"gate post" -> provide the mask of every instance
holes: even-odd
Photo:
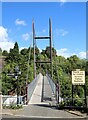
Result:
[[[87,108],[87,116],[88,114],[88,96],[86,96]]]
[[[74,89],[74,85],[72,85],[72,108],[74,105],[73,94]]]

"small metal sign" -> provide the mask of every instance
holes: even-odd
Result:
[[[74,71],[72,71],[72,84],[75,85],[85,85],[85,71],[79,70],[81,69],[77,69]]]

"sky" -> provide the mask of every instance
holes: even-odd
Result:
[[[10,48],[13,48],[15,42],[19,42],[18,43],[20,50],[24,48],[28,48],[32,43],[32,22],[34,18],[34,20],[36,36],[48,36],[49,26],[49,18],[51,18],[52,24],[52,39],[53,43],[52,43],[56,50],[58,55],[61,55],[67,58],[68,57],[75,54],[79,57],[82,58],[86,58],[86,3],[84,2],[67,2],[62,0],[62,2],[17,2],[3,2],[2,5],[2,26],[0,23],[0,46],[2,49],[3,50],[8,50],[8,52]],[[39,40],[35,42],[40,49],[40,50],[44,49],[49,45],[49,41],[45,40],[43,41],[39,41]]]

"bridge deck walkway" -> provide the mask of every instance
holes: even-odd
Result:
[[[41,73],[37,83],[31,98],[28,104],[40,104],[41,102],[41,98],[42,94],[41,90],[42,92],[42,83],[43,77]]]
[[[50,85],[47,77],[45,75],[44,78],[44,89],[43,102],[48,103],[50,103],[48,104],[52,106],[53,104],[55,106],[57,102],[56,101],[55,97],[53,93]]]

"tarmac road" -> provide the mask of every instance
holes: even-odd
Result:
[[[2,120],[88,120],[88,118],[53,118],[45,117],[47,118],[43,117],[27,117],[17,116],[7,115],[3,115],[3,116]]]

